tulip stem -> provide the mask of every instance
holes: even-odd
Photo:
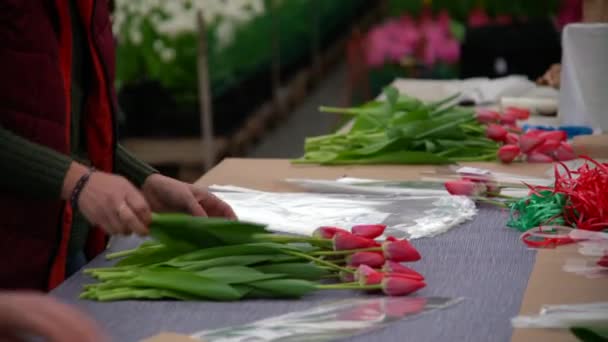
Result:
[[[353,249],[349,250],[329,251],[318,251],[309,253],[312,255],[323,256],[331,256],[346,255],[358,252],[375,252],[382,251],[382,247],[369,247],[371,248]]]
[[[493,197],[505,199],[514,200],[518,200],[521,199],[513,196],[511,196],[498,193],[494,194],[493,192],[491,195]]]
[[[484,197],[473,197],[474,200],[480,202],[489,204],[504,208],[508,208],[508,205],[505,203],[499,201],[495,201]]]
[[[304,253],[289,250],[285,250],[284,253],[310,260],[320,264],[323,265],[327,266],[336,270],[342,271],[350,273],[354,273],[356,271],[341,267],[331,262],[317,258],[314,257]]]
[[[260,234],[255,237],[265,240],[280,243],[296,243],[300,242],[309,243],[317,246],[331,248],[333,243],[332,240],[309,237],[295,236],[275,234]]]
[[[321,284],[316,286],[317,289],[322,290],[347,289],[366,290],[377,290],[382,288],[383,287],[379,284],[375,285],[362,285],[357,282],[353,282],[351,283],[329,284]]]

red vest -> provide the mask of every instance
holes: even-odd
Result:
[[[27,139],[65,154],[70,154],[70,95],[72,34],[67,0],[1,0],[0,5],[0,125]],[[0,288],[26,288],[44,290],[52,289],[64,280],[67,248],[70,235],[72,211],[68,203],[58,200],[40,200],[3,192],[0,188]],[[88,155],[96,169],[112,171],[115,146],[115,124],[116,98],[113,87],[114,75],[114,42],[110,22],[108,0],[78,0],[79,10],[87,33],[93,68],[92,84],[87,99],[85,121]],[[105,247],[105,237],[100,229],[92,229],[87,244],[87,256],[92,257],[100,253]]]

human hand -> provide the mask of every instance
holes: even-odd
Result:
[[[91,342],[107,341],[96,323],[74,308],[58,301],[49,296],[32,292],[0,292],[0,341],[24,341],[26,336],[32,336],[41,337],[50,342],[76,341]]]
[[[236,215],[229,205],[206,190],[187,183],[158,174],[153,174],[147,178],[142,187],[142,191],[145,198],[150,205],[151,209],[156,212],[179,212],[188,213],[195,216],[200,216],[223,217],[230,219],[235,219]]]
[[[93,225],[101,227],[111,234],[123,234],[127,235],[133,233],[144,235],[148,234],[148,225],[151,220],[151,210],[141,192],[124,177],[102,172],[94,172],[83,188],[78,199],[78,207],[87,220]],[[88,170],[79,164],[73,163],[64,182],[64,196],[69,197],[78,179]]]

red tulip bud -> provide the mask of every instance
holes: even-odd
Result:
[[[500,118],[500,124],[507,125],[514,125],[517,123],[518,117],[513,113],[509,112],[505,112]]]
[[[413,246],[409,241],[403,239],[395,242],[387,241],[382,244],[383,253],[385,258],[392,261],[401,262],[409,262],[421,260],[421,256],[417,250]]]
[[[530,163],[550,163],[554,161],[552,157],[545,154],[540,153],[536,152],[531,152],[533,153],[528,154],[526,160]]]
[[[359,225],[353,226],[351,230],[353,234],[364,237],[374,239],[379,236],[381,236],[386,228],[386,225],[378,224],[371,225]]]
[[[357,270],[355,277],[360,284],[361,285],[376,285],[381,283],[384,277],[384,273],[377,271],[366,265],[361,265]]]
[[[498,122],[500,118],[500,114],[497,112],[492,110],[486,109],[479,109],[476,114],[476,118],[478,122],[483,123],[493,123]]]
[[[536,132],[534,131],[530,131],[532,132],[528,132],[520,137],[519,142],[520,147],[522,153],[528,153],[533,150],[544,142],[544,139],[540,138]]]
[[[487,128],[486,133],[487,137],[495,141],[496,141],[500,142],[505,141],[508,131],[503,127],[497,124],[490,124]]]
[[[398,241],[398,239],[396,237],[392,236],[387,236],[385,240],[386,241]]]
[[[525,120],[529,119],[530,115],[530,111],[526,108],[514,107],[508,107],[503,110],[504,114],[508,114],[514,116],[518,119],[521,120]]]
[[[498,156],[500,160],[504,163],[510,163],[518,157],[520,153],[520,149],[519,146],[515,145],[503,145],[498,151]]]
[[[556,141],[560,142],[563,141],[567,141],[568,136],[566,131],[556,130],[558,131],[546,131],[539,134],[538,137],[542,139]]]
[[[482,183],[478,182],[474,182],[470,180],[466,179],[459,180],[449,181],[445,183],[446,190],[452,195],[473,196],[477,196],[485,192],[488,188]]]
[[[533,150],[533,152],[536,152],[549,155],[553,153],[560,146],[560,142],[556,140],[545,140],[544,142]]]
[[[324,226],[316,229],[313,233],[313,237],[321,238],[325,239],[329,239],[333,238],[336,234],[341,233],[350,233],[346,230],[341,228],[335,227],[330,227]]]
[[[382,281],[382,289],[384,293],[390,296],[400,296],[407,295],[427,286],[423,281],[419,281],[411,279],[400,277],[390,277],[386,276]]]
[[[346,258],[348,266],[357,267],[361,265],[366,265],[372,267],[379,267],[384,264],[385,259],[384,259],[383,255],[377,252],[356,252]]]
[[[598,266],[607,267],[608,269],[608,253],[598,260],[597,264]]]
[[[377,243],[373,240],[362,237],[349,233],[340,233],[333,236],[333,244],[334,250],[346,250],[367,248],[376,247]]]
[[[572,160],[577,158],[577,155],[573,149],[569,144],[565,142],[561,142],[559,146],[555,151],[555,156],[557,160],[561,161],[565,161]]]
[[[505,143],[508,144],[512,144],[514,145],[519,143],[519,137],[517,134],[513,133],[508,133],[505,139]]]
[[[418,280],[424,280],[424,277],[419,273],[412,269],[397,262],[387,260],[381,270],[386,273],[403,275],[410,278]]]

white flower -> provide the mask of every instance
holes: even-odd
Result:
[[[208,26],[217,25],[218,40],[220,47],[225,47],[231,43],[238,29],[257,17],[263,14],[265,10],[264,0],[116,0],[116,13],[113,20],[113,29],[120,39],[124,39],[123,34],[127,36],[129,40],[136,44],[140,44],[143,38],[141,33],[143,18],[147,18],[155,31],[162,37],[173,37],[177,35],[192,33],[196,33],[196,14],[201,10]]]
[[[160,57],[163,62],[167,63],[172,62],[175,58],[176,57],[176,53],[174,49],[170,48],[166,48],[161,51],[160,52]]]

